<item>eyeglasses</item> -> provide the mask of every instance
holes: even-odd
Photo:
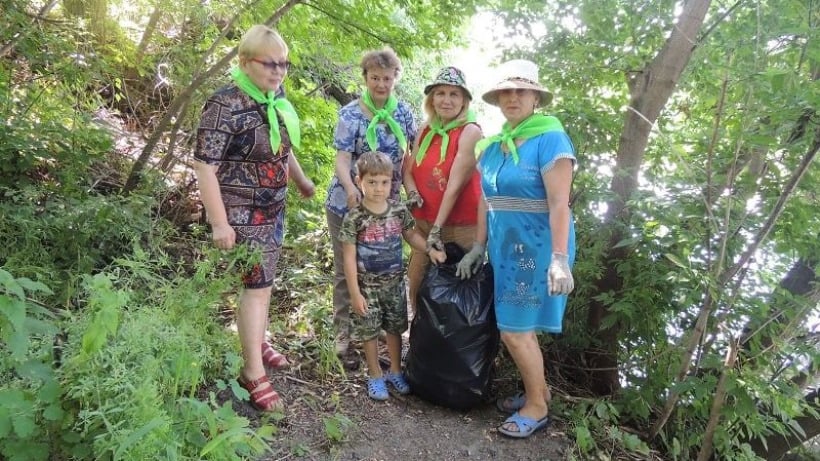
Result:
[[[374,75],[372,75],[367,77],[368,79],[374,83],[378,84],[379,83],[391,84],[395,79],[395,77],[389,76],[384,76],[382,77]]]
[[[288,70],[292,62],[286,61],[281,62],[271,61],[265,61],[255,58],[251,58],[250,61],[256,62],[260,64],[269,70],[275,71],[280,68],[284,71],[288,71]]]

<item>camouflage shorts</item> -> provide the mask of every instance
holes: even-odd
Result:
[[[366,341],[377,337],[382,329],[389,334],[400,335],[408,329],[407,305],[404,276],[400,273],[377,276],[371,276],[367,275],[359,277],[359,287],[367,303],[368,312],[364,317],[351,310],[351,338],[361,341]]]

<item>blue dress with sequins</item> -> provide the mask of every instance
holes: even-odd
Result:
[[[478,165],[482,180],[481,187],[487,202],[488,255],[494,274],[494,296],[496,315],[499,330],[513,332],[538,331],[560,333],[568,296],[549,296],[547,286],[547,274],[552,252],[551,234],[545,189],[542,174],[552,168],[558,159],[568,158],[575,162],[574,148],[567,134],[562,131],[552,131],[528,139],[518,147],[519,162],[515,163],[511,155],[501,152],[500,143],[493,143],[483,152]],[[570,265],[574,263],[575,251],[574,219],[570,217],[568,250]]]

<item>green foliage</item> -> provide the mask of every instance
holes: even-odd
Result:
[[[354,425],[350,419],[341,414],[336,414],[331,417],[322,418],[326,436],[331,443],[339,443],[344,441],[347,433]]]
[[[90,323],[82,338],[82,353],[86,355],[94,355],[102,349],[107,339],[115,335],[119,324],[119,312],[127,304],[129,295],[126,291],[113,289],[112,279],[100,273],[86,281],[91,296],[86,311],[92,318]]]
[[[224,292],[236,282],[232,276],[213,276],[216,257],[197,264],[194,277],[180,276],[169,282],[156,275],[168,269],[148,251],[139,251],[129,258],[126,266],[112,265],[110,273],[87,278],[83,285],[88,297],[88,307],[81,312],[73,314],[67,329],[68,340],[65,346],[66,367],[60,370],[66,384],[66,399],[77,413],[70,429],[79,439],[65,450],[73,451],[83,446],[97,457],[116,459],[147,459],[161,452],[166,459],[240,459],[262,453],[275,429],[266,425],[252,430],[247,419],[236,414],[229,402],[223,403],[212,394],[205,402],[195,399],[198,389],[228,367],[232,374],[238,372],[236,365],[226,333],[216,322],[213,310],[221,304]],[[114,282],[140,289],[147,280],[152,291],[136,291],[115,287]],[[231,259],[227,264],[228,274],[237,261]]]
[[[279,337],[291,334],[303,338],[307,337],[313,339],[304,345],[300,344],[302,354],[312,359],[317,365],[316,371],[319,377],[324,378],[345,374],[342,364],[335,352],[334,331],[332,320],[331,295],[332,251],[328,242],[326,227],[318,230],[295,237],[289,245],[288,255],[292,257],[279,263],[282,270],[281,278],[277,282],[277,292],[273,295],[280,305],[292,305],[300,307],[289,312],[286,317],[274,316],[271,327],[272,332]]]
[[[28,182],[47,183],[55,189],[68,192],[90,187],[86,170],[111,147],[110,136],[92,123],[91,110],[98,106],[99,101],[95,94],[86,92],[88,83],[97,78],[102,61],[92,59],[83,52],[88,38],[81,30],[70,28],[57,28],[49,30],[31,24],[23,3],[13,2],[9,9],[16,21],[17,35],[1,41],[13,40],[15,52],[28,57],[19,63],[6,59],[0,60],[0,117],[5,121],[0,128],[0,187],[19,186]]]
[[[6,237],[8,244],[0,247],[0,260],[17,271],[20,275],[49,283],[61,299],[71,296],[80,275],[100,269],[116,257],[130,250],[133,244],[148,235],[161,232],[165,225],[161,223],[154,223],[147,211],[152,205],[152,198],[136,195],[125,197],[93,195],[78,197],[53,193],[29,187],[17,190],[0,190],[3,199],[0,203],[0,214],[6,219],[0,220],[0,231]]]
[[[621,415],[616,405],[606,400],[583,402],[572,407],[570,416],[574,423],[574,427],[570,433],[575,437],[577,452],[571,453],[572,459],[595,459],[604,456],[600,459],[608,459],[608,453],[625,451],[648,459],[650,450],[646,443],[640,439],[638,435],[624,430],[619,425]]]
[[[315,364],[320,380],[344,373],[333,351],[328,286],[331,265],[322,205],[336,156],[330,144],[337,106],[328,88],[354,93],[360,89],[358,62],[363,51],[390,44],[406,62],[399,94],[414,102],[443,48],[458,42],[462,23],[477,9],[492,8],[507,27],[494,29],[499,44],[513,43],[504,56],[529,57],[540,63],[542,79],[556,95],[552,111],[563,120],[580,154],[573,208],[578,230],[577,286],[566,319],[566,334],[554,346],[576,351],[596,344],[598,332],[587,329],[588,304],[594,299],[608,308],[602,327],[617,327],[621,390],[612,400],[583,401],[566,409],[580,460],[617,451],[648,457],[647,444],[635,435],[647,432],[672,391],[682,399],[653,446],[669,459],[691,459],[702,445],[719,376],[726,374],[727,395],[714,436],[716,458],[754,459],[750,441],[800,433],[796,418],[814,414],[794,384],[819,357],[808,321],[817,303],[778,284],[796,260],[817,264],[820,219],[815,209],[819,170],[810,167],[752,260],[728,280],[723,276],[761,232],[790,177],[814,143],[818,102],[816,4],[801,0],[713,5],[687,70],[653,130],[639,169],[640,190],[626,203],[630,219],[616,222],[606,215],[616,155],[631,86],[668,39],[681,3],[668,0],[538,1],[311,1],[297,3],[276,25],[290,45],[293,67],[285,86],[302,119],[304,147],[295,153],[318,189],[311,201],[290,190],[287,220],[291,261],[283,262],[275,296],[279,310],[269,328]],[[33,21],[30,2],[0,0],[6,26],[0,30],[0,45],[12,45],[0,63],[0,225],[0,338],[4,352],[0,365],[0,453],[8,459],[82,459],[234,459],[258,457],[276,431],[273,425],[252,428],[225,400],[223,392],[248,397],[233,379],[241,362],[232,339],[212,317],[236,286],[231,275],[247,263],[247,254],[199,253],[200,226],[182,240],[158,214],[169,179],[182,181],[185,173],[145,174],[138,190],[126,198],[115,193],[131,158],[112,155],[112,126],[93,117],[100,107],[149,132],[176,95],[230,50],[247,26],[267,20],[284,2],[271,0],[207,2],[185,0],[169,6],[155,1],[65,1],[44,21]],[[204,97],[227,80],[222,75],[202,85],[179,116],[177,153],[181,166]],[[684,380],[677,381],[683,349],[708,294],[712,301],[706,329]],[[350,424],[338,414],[323,421],[329,443],[344,443]],[[725,350],[741,336],[740,366],[724,371]],[[611,268],[620,282],[610,288],[598,282]],[[626,256],[604,268],[604,255],[622,249]],[[312,447],[296,444],[293,453],[307,455]],[[203,392],[207,383],[217,383],[219,394]],[[622,237],[611,249],[608,239],[617,230]],[[146,20],[162,8],[151,29]]]
[[[0,452],[7,460],[46,460],[49,455],[49,436],[59,432],[64,413],[60,400],[61,386],[50,364],[50,339],[57,330],[54,314],[30,297],[51,294],[49,287],[22,277],[16,278],[10,273],[0,267],[0,350],[4,351],[0,365],[0,375],[4,384],[0,385]]]
[[[46,180],[56,189],[68,191],[91,186],[84,182],[87,169],[109,149],[111,144],[108,135],[90,123],[90,117],[74,110],[61,102],[67,98],[72,99],[72,89],[64,82],[56,83],[52,86],[45,86],[42,81],[17,85],[10,81],[12,76],[0,67],[0,93],[5,95],[0,101],[0,117],[7,122],[0,126],[0,159],[4,160],[0,169],[0,187],[9,187]]]

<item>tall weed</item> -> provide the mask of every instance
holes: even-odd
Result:
[[[198,394],[205,385],[224,378],[226,371],[233,377],[237,366],[234,338],[216,320],[215,310],[223,301],[224,293],[237,284],[234,276],[215,276],[214,273],[233,273],[213,270],[220,260],[217,256],[197,263],[193,277],[182,276],[169,280],[147,275],[164,268],[152,266],[150,252],[144,252],[127,266],[112,266],[111,272],[86,279],[84,287],[88,297],[88,307],[74,315],[67,332],[66,365],[62,371],[67,401],[79,408],[72,428],[95,459],[147,459],[159,456],[164,459],[240,459],[261,454],[275,429],[269,425],[253,430],[246,418],[237,415],[228,402],[221,403],[211,394],[203,396]],[[119,310],[119,316],[111,315],[108,310]],[[231,267],[237,261],[221,261]],[[140,287],[139,291],[121,287]]]
[[[49,287],[22,277],[18,278],[0,267],[0,351],[0,414],[0,455],[10,461],[47,459],[50,451],[49,440],[60,433],[60,421],[65,416],[60,400],[61,386],[51,366],[51,339],[56,332],[55,315],[39,303],[34,297],[50,294]]]

